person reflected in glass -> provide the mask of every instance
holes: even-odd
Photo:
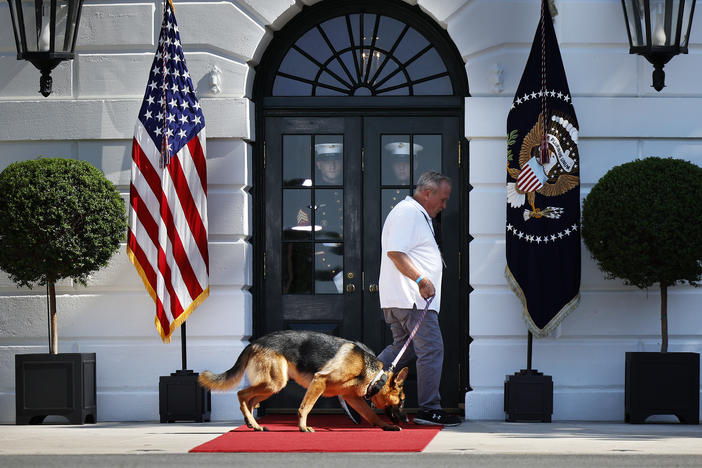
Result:
[[[316,292],[338,294],[343,292],[343,245],[341,241],[343,237],[343,188],[335,189],[317,190],[315,203],[316,239],[325,239],[325,242],[315,244],[316,271],[315,276]],[[315,186],[343,185],[343,143],[321,143],[315,145]]]
[[[323,143],[315,145],[315,149],[316,185],[342,185],[343,181],[343,144],[339,143]]]
[[[386,153],[385,159],[389,162],[390,170],[388,176],[384,177],[384,185],[401,185],[406,187],[392,189],[389,198],[385,198],[383,212],[384,217],[392,210],[399,201],[403,200],[408,193],[408,189],[411,183],[410,159],[410,145],[408,141],[402,142],[393,142],[389,143],[384,146]],[[418,144],[414,144],[414,166],[415,174],[417,169],[419,160],[418,156],[419,152],[423,150],[423,146]]]
[[[403,142],[393,142],[386,144],[384,148],[388,153],[391,169],[391,175],[388,181],[387,185],[409,185],[411,180],[410,161],[410,143],[405,141]],[[418,165],[418,154],[423,150],[423,146],[415,143],[413,148],[414,160],[414,169],[416,172]]]

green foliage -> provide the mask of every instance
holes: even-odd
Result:
[[[582,236],[586,245],[602,270],[611,278],[620,277],[628,284],[644,289],[658,282],[663,287],[685,282],[695,285],[702,275],[702,168],[688,162],[676,159],[651,157],[614,167],[598,181],[584,201],[582,215]]]
[[[32,286],[33,282],[41,285],[58,281],[63,278],[71,278],[85,285],[89,275],[107,264],[125,236],[126,224],[124,201],[112,183],[96,168],[83,160],[58,159],[39,159],[10,164],[0,175],[0,266],[18,286]]]
[[[511,162],[513,160],[513,156],[512,149],[509,147],[512,146],[516,141],[518,136],[518,132],[517,130],[513,130],[508,134],[507,139],[507,144],[508,148],[507,153],[507,160]]]

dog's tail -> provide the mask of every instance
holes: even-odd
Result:
[[[238,385],[242,378],[249,360],[252,353],[252,346],[250,343],[239,356],[234,366],[225,372],[220,374],[215,374],[208,370],[203,371],[198,378],[200,385],[210,390],[223,391],[227,390]]]

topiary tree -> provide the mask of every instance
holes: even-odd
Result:
[[[89,275],[107,264],[125,236],[126,224],[124,201],[112,183],[96,168],[83,160],[58,159],[39,159],[10,164],[0,175],[0,266],[18,286],[47,285],[50,305],[50,353],[57,354],[58,349],[55,283],[64,278],[70,278],[86,286]]]
[[[601,270],[610,278],[619,277],[626,283],[643,289],[659,282],[661,293],[661,352],[667,352],[668,344],[667,309],[667,290],[669,286],[686,282],[696,287],[702,275],[702,168],[686,161],[669,158],[650,157],[614,167],[597,182],[583,202],[582,219],[582,238]]]

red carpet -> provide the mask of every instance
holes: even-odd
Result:
[[[190,452],[417,452],[422,451],[440,430],[442,426],[421,426],[410,423],[402,425],[403,431],[385,431],[364,422],[356,426],[344,415],[322,415],[310,414],[307,422],[316,432],[306,433],[299,432],[296,415],[269,415],[258,419],[259,424],[268,428],[269,432],[256,432],[243,425],[210,441],[191,449]]]

